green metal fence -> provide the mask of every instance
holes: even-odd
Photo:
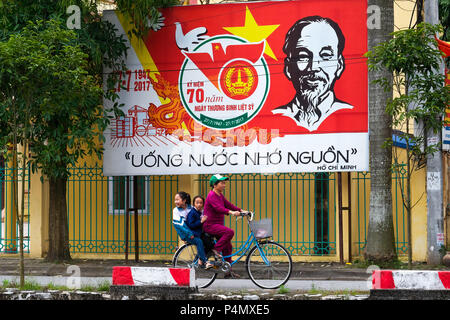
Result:
[[[126,177],[104,177],[100,166],[71,168],[72,175],[68,182],[68,209],[71,253],[125,253],[126,214],[127,200],[129,206],[138,209],[139,252],[150,254],[170,254],[174,252],[178,244],[176,233],[171,224],[173,203],[173,198],[178,189],[178,176],[153,176],[137,177],[135,182],[131,177],[128,189]],[[283,244],[292,255],[325,256],[336,255],[338,233],[337,218],[338,205],[337,200],[338,186],[336,173],[277,173],[272,175],[264,174],[232,174],[225,193],[228,199],[241,208],[256,211],[258,219],[273,218],[274,239]],[[352,211],[352,240],[353,254],[360,255],[365,246],[368,220],[370,185],[370,174],[365,172],[351,173]],[[394,221],[397,249],[399,254],[407,254],[407,247],[405,229],[405,212],[401,204],[401,197],[396,183],[400,179],[405,179],[405,173],[400,171],[393,175]],[[246,222],[229,217],[225,224],[235,230],[233,247],[238,247],[246,240],[249,231]],[[210,190],[209,183],[210,175],[199,175],[200,193],[205,197]],[[134,253],[134,216],[131,212],[129,224],[129,253]]]
[[[230,201],[241,208],[254,211],[257,219],[271,218],[273,223],[273,238],[284,246],[293,255],[336,255],[336,213],[337,175],[333,173],[277,173],[272,175],[258,174],[235,174],[231,176],[224,195]],[[247,239],[249,230],[245,222],[231,217],[226,219],[226,225],[235,230],[235,236],[233,242],[233,247],[239,247]],[[210,175],[201,175],[201,194],[206,195],[210,191],[209,182]]]
[[[0,198],[1,208],[0,231],[0,253],[19,253],[19,226],[17,216],[20,212],[22,183],[25,183],[24,206],[24,252],[29,253],[30,248],[29,227],[30,229],[29,218],[29,200],[28,202],[30,186],[30,172],[29,168],[26,169],[25,180],[22,182],[22,168],[12,168],[4,165],[0,165]],[[17,211],[14,210],[13,197],[14,190],[13,186],[14,170],[18,183],[18,206]]]
[[[352,174],[353,186],[352,186],[356,195],[356,213],[352,215],[357,218],[356,224],[353,228],[356,235],[355,243],[357,247],[357,254],[362,255],[366,242],[369,217],[370,176],[370,172],[358,172]],[[405,168],[401,167],[392,174],[392,190],[394,230],[396,250],[398,255],[404,255],[408,253],[408,249],[406,223],[407,215],[406,210],[402,203],[402,199],[401,190],[399,185],[406,183],[406,172]]]
[[[338,189],[336,173],[279,173],[271,175],[251,174],[239,174],[231,175],[225,195],[231,202],[242,208],[255,211],[259,218],[272,218],[274,227],[274,238],[285,246],[292,255],[304,255],[319,256],[336,254],[336,240],[338,235],[337,222],[338,207],[337,198]],[[370,186],[370,174],[366,172],[351,173],[352,213],[351,237],[352,254],[362,255],[365,247],[368,223]],[[402,204],[401,193],[398,182],[404,183],[406,176],[405,170],[401,169],[393,174],[392,179],[394,224],[396,243],[396,250],[399,255],[407,254],[406,227],[406,213]],[[234,248],[240,246],[247,239],[248,231],[245,224],[232,218],[227,218],[226,225],[236,231],[233,243]],[[201,175],[202,194],[206,196],[210,189],[208,185],[210,175]]]
[[[173,203],[173,198],[179,187],[178,176],[150,176],[131,178],[128,185],[126,177],[105,177],[102,173],[102,167],[97,165],[72,168],[67,188],[69,235],[71,253],[92,253],[101,254],[125,252],[126,219],[126,206],[138,209],[138,241],[140,254],[173,254],[178,244],[177,235],[171,224]],[[232,174],[225,193],[228,199],[242,208],[255,211],[259,219],[272,217],[274,229],[274,238],[281,243],[294,255],[306,255],[313,256],[336,255],[337,223],[337,173],[278,173],[276,174]],[[352,211],[352,240],[353,254],[362,255],[366,240],[369,211],[370,176],[368,172],[351,173]],[[12,204],[12,189],[13,169],[5,166],[0,166],[0,192],[2,215],[0,222],[0,253],[16,253],[18,248],[18,226]],[[406,212],[402,204],[399,181],[405,182],[406,172],[402,168],[393,174],[393,212],[397,254],[407,254]],[[240,246],[248,235],[248,229],[244,221],[227,218],[225,223],[236,231],[233,243],[234,248]],[[29,252],[29,219],[30,205],[28,199],[30,187],[29,169],[25,181],[25,232],[24,251]],[[134,213],[131,211],[128,230],[129,236],[129,254],[135,253]],[[210,175],[199,175],[200,192],[205,198],[210,189],[208,185]]]
[[[172,217],[173,197],[178,189],[178,176],[146,176],[131,178],[127,188],[127,177],[105,177],[102,173],[102,167],[96,165],[91,167],[87,166],[71,169],[71,176],[68,181],[67,195],[68,201],[69,240],[71,253],[124,253],[126,246],[126,208],[138,208],[138,236],[139,252],[145,254],[169,254],[173,253],[177,245],[176,233],[171,224]],[[134,212],[130,212],[128,225],[129,253],[135,252],[135,221]]]

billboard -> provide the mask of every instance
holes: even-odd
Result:
[[[105,12],[105,18],[115,24],[119,32],[128,38],[130,48],[127,57],[127,71],[121,75],[121,80],[116,90],[120,98],[125,116],[114,120],[105,133],[104,175],[152,175],[167,174],[297,172],[368,171],[368,86],[366,61],[363,55],[367,50],[366,0],[300,0],[184,6],[161,9],[159,21],[146,36],[140,39],[126,36],[131,26],[119,12]]]

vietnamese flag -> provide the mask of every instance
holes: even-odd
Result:
[[[450,43],[448,42],[443,41],[435,37],[436,41],[437,41],[439,50],[443,52],[445,54],[445,58],[446,57],[450,56]]]

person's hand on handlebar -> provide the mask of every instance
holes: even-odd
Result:
[[[234,211],[230,210],[229,213],[230,214],[236,217],[241,217],[245,216],[251,221],[253,218],[253,213],[250,211],[243,210],[239,211]]]
[[[240,211],[234,211],[230,210],[229,213],[230,214],[234,216],[240,216],[241,215]]]

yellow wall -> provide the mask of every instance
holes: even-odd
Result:
[[[411,18],[415,5],[414,1],[406,0],[394,0],[394,31],[406,29],[413,26],[416,20],[416,15],[413,16],[412,21]]]

